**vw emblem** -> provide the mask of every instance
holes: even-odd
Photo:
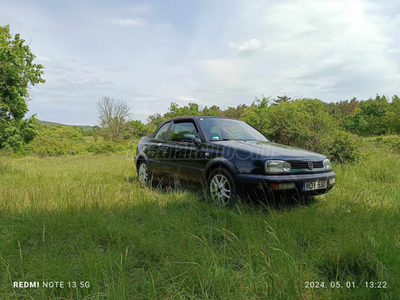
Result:
[[[313,170],[313,164],[310,160],[310,162],[308,162],[308,166],[309,170]]]

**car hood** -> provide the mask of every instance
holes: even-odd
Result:
[[[234,148],[238,155],[241,153],[250,153],[255,154],[257,158],[268,158],[275,159],[294,160],[298,160],[317,161],[324,160],[326,156],[310,151],[277,143],[260,141],[239,141],[232,140],[226,141],[213,142],[213,146],[217,144],[225,148]]]

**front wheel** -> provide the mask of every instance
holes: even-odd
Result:
[[[227,205],[236,195],[236,185],[234,180],[231,174],[225,168],[219,168],[212,171],[208,179],[208,191],[211,197],[216,204],[222,206]]]
[[[138,175],[139,183],[142,185],[146,185],[150,184],[151,180],[151,175],[150,170],[146,162],[144,161],[140,161],[138,165]]]

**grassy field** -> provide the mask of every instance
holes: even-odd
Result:
[[[164,190],[141,188],[138,184],[132,159],[123,154],[101,155],[83,155],[49,158],[28,157],[15,159],[0,157],[0,299],[345,299],[399,299],[400,284],[400,155],[377,148],[368,150],[368,156],[358,164],[333,166],[338,175],[338,184],[329,194],[317,197],[308,204],[290,204],[280,207],[244,202],[228,207],[217,207],[198,192],[190,190]],[[16,288],[14,282],[39,282],[40,287]],[[372,282],[381,282],[381,288],[367,288],[365,282]],[[42,287],[49,282],[63,282],[64,287]],[[315,288],[316,282],[325,283],[325,288]]]

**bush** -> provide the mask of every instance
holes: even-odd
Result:
[[[269,105],[269,100],[265,98],[256,102],[244,112],[242,119],[259,130],[268,137],[276,142],[301,148],[321,153],[336,161],[343,162],[356,160],[359,156],[357,140],[353,138],[350,134],[341,129],[341,125],[328,113],[324,109],[324,102],[316,99],[304,99],[280,103],[279,105]]]
[[[32,152],[40,157],[52,156],[69,155],[82,154],[86,153],[84,142],[77,143],[73,140],[61,140],[53,137],[45,136],[40,136],[33,141],[31,145],[32,145]]]
[[[361,141],[358,137],[346,132],[341,130],[337,130],[332,136],[325,136],[322,140],[320,145],[320,149],[321,153],[326,155],[331,161],[342,163],[355,161],[360,158],[360,145]]]
[[[85,141],[83,131],[84,130],[80,128],[75,126],[57,126],[56,129],[59,139],[64,140],[68,140],[72,141],[83,142]]]
[[[383,139],[381,136],[380,144],[382,145],[388,149],[396,152],[400,154],[400,136],[388,136]]]
[[[116,144],[112,142],[97,142],[99,143],[94,143],[87,145],[86,150],[91,153],[95,154],[112,153],[124,151],[127,150],[125,146],[120,144]]]
[[[72,155],[90,153],[96,154],[118,152],[124,151],[127,148],[123,145],[110,142],[87,143],[85,140],[83,129],[73,126],[50,126],[42,125],[39,129],[39,134],[30,145],[28,145],[16,152],[11,149],[4,149],[1,154],[6,154],[16,156],[23,156],[29,154],[33,154],[42,157],[68,155]]]

